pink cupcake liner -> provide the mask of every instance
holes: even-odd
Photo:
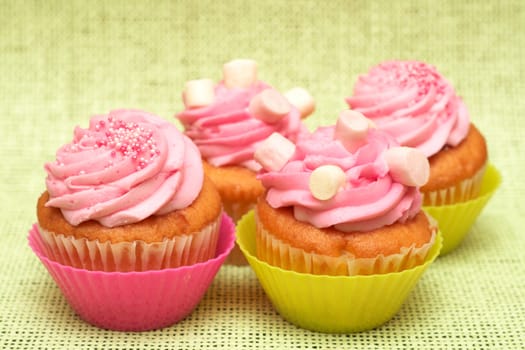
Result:
[[[233,222],[227,215],[223,215],[217,248],[215,257],[204,262],[182,267],[138,272],[110,272],[81,269],[61,264],[50,259],[45,255],[44,244],[38,230],[38,225],[34,224],[28,235],[29,245],[51,275],[70,305],[83,320],[100,328],[122,331],[143,331],[162,328],[175,324],[190,314],[196,307],[211,284],[216,274],[233,247],[235,238]]]

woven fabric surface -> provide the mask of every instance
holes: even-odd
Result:
[[[0,1],[0,153],[4,163],[0,171],[0,349],[64,348],[109,349],[133,348],[160,349],[180,348],[315,349],[516,349],[525,348],[525,238],[523,234],[525,185],[522,176],[525,147],[522,134],[525,127],[525,4],[521,1],[262,1]],[[222,63],[237,57],[252,57],[259,63],[259,77],[283,91],[295,86],[305,86],[317,100],[317,111],[307,121],[309,128],[334,121],[358,75],[380,61],[392,59],[418,59],[434,64],[454,85],[471,112],[472,120],[487,138],[491,161],[501,172],[504,181],[458,250],[437,259],[420,281],[396,316],[376,330],[346,335],[323,334],[300,329],[283,320],[273,308],[250,268],[224,266],[196,310],[186,320],[165,329],[141,333],[114,332],[91,327],[76,316],[26,242],[27,233],[35,219],[35,201],[44,188],[44,162],[53,160],[57,147],[71,140],[74,125],[86,126],[88,116],[118,108],[140,108],[175,122],[173,115],[182,108],[181,91],[186,80],[204,77],[220,80]]]

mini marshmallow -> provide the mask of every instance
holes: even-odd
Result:
[[[307,90],[303,88],[299,87],[295,87],[285,93],[285,96],[291,104],[295,106],[300,112],[301,118],[305,118],[311,114],[315,109],[315,102],[313,98]]]
[[[339,167],[335,165],[324,165],[315,169],[311,174],[309,180],[309,187],[310,191],[315,198],[321,200],[327,200],[333,198],[337,193],[341,187],[343,187],[346,181],[346,177],[344,171]]]
[[[407,186],[411,186],[420,187],[427,183],[430,172],[429,162],[426,156],[420,151],[414,148],[408,147],[394,147],[387,150],[384,156],[388,166],[391,175],[394,180]]]
[[[277,91],[273,89],[265,89],[251,100],[249,105],[248,110],[253,116],[267,123],[273,124],[280,120],[290,112],[291,106],[287,99]]]
[[[274,132],[258,146],[254,153],[254,159],[261,164],[264,169],[268,171],[280,171],[286,163],[291,159],[295,152],[296,146],[289,140],[277,132]]]
[[[185,105],[188,108],[194,108],[206,106],[211,104],[214,102],[215,98],[214,82],[209,79],[199,79],[197,80],[191,80],[186,82],[183,96]]]
[[[225,86],[229,88],[245,88],[250,86],[257,81],[257,64],[254,60],[246,59],[235,59],[223,65],[223,77]]]
[[[340,114],[336,124],[334,137],[342,142],[345,147],[351,152],[355,151],[366,142],[369,128],[373,127],[373,123],[359,112],[351,110],[343,110]]]

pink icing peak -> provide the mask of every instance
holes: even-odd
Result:
[[[401,145],[418,148],[429,157],[441,150],[445,145],[456,146],[466,137],[470,124],[468,112],[461,99],[456,95],[452,86],[433,66],[423,62],[415,61],[388,61],[371,68],[367,74],[360,76],[354,87],[354,94],[346,99],[351,108],[362,113],[367,117],[373,119],[377,127],[392,134]]]
[[[95,220],[106,226],[111,227],[138,222],[152,215],[160,215],[189,206],[200,192],[204,178],[200,154],[195,145],[172,124],[160,118],[142,111],[130,110],[116,110],[107,115],[91,117],[89,128],[75,128],[72,142],[61,147],[56,154],[56,162],[46,163],[45,168],[48,174],[46,185],[50,198],[46,205],[59,208],[68,222],[74,226],[88,220]]]
[[[415,216],[421,209],[421,196],[416,187],[407,186],[394,180],[390,172],[384,155],[389,148],[399,146],[394,138],[387,133],[374,129],[368,131],[365,142],[357,149],[352,151],[344,147],[340,140],[335,138],[335,126],[318,128],[312,135],[303,138],[297,142],[294,156],[278,171],[261,170],[258,177],[267,190],[266,199],[270,206],[276,208],[292,206],[296,220],[307,222],[319,228],[332,227],[345,232],[359,232],[372,230],[398,222],[403,222]],[[308,179],[314,170],[322,165],[336,165],[344,171],[346,179],[345,183],[333,197],[327,200],[320,200],[314,197],[310,191]]]

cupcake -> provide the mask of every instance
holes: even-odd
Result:
[[[299,141],[296,146],[283,137],[274,134],[256,151],[256,158],[264,167],[258,177],[266,190],[265,196],[260,199],[255,210],[257,221],[257,257],[273,265],[303,273],[334,275],[372,274],[393,272],[413,267],[425,260],[428,251],[435,241],[436,228],[426,214],[421,211],[421,195],[417,189],[427,181],[429,164],[425,156],[416,149],[398,146],[395,140],[387,134],[371,127],[367,119],[351,111],[343,111],[335,127],[321,127],[310,137]]]
[[[234,244],[233,223],[223,215],[220,196],[213,183],[205,176],[198,148],[172,124],[156,116],[138,110],[115,110],[106,115],[92,116],[88,128],[75,127],[73,141],[57,149],[56,161],[44,164],[47,172],[46,189],[37,202],[37,223],[30,232],[29,244],[48,270],[75,311],[86,321],[101,328],[138,331],[166,327],[186,317],[198,304]]]
[[[205,261],[215,256],[222,210],[220,197],[212,182],[205,177],[198,148],[171,123],[147,113],[133,110],[115,110],[106,115],[92,117],[87,129],[76,127],[72,142],[59,148],[56,154],[56,161],[45,164],[47,189],[40,197],[37,204],[37,212],[39,231],[46,245],[46,254],[50,259],[69,266],[98,271],[139,271],[178,267]]]
[[[487,193],[481,193],[484,176],[489,165],[486,142],[482,134],[470,120],[467,108],[450,83],[432,66],[423,62],[411,61],[389,61],[371,68],[367,74],[360,76],[354,87],[353,95],[346,100],[351,109],[361,113],[374,122],[378,129],[388,132],[402,145],[420,149],[430,160],[430,176],[428,182],[420,188],[424,206],[441,209],[474,200]],[[458,237],[462,237],[467,232],[457,232],[453,227],[458,226],[458,222],[448,222],[453,210],[444,216],[434,212],[445,235],[444,253],[452,249],[448,242],[456,242]],[[496,177],[496,182],[488,192],[492,192],[499,181],[494,169],[489,169],[490,175]],[[481,207],[476,203],[474,211],[478,214],[488,198],[484,198]],[[448,239],[448,232],[455,238]]]
[[[255,148],[274,131],[295,142],[304,133],[309,133],[301,119],[312,113],[314,106],[313,100],[306,90],[299,88],[292,89],[285,96],[263,81],[257,80],[257,63],[251,60],[237,59],[223,65],[223,80],[215,84],[212,80],[204,79],[187,81],[183,95],[185,110],[175,115],[184,127],[184,133],[191,138],[200,150],[203,160],[205,172],[216,186],[221,196],[226,213],[236,221],[254,206],[258,197],[265,191],[255,176],[260,166],[253,158]],[[238,250],[232,253],[229,262],[236,264],[244,264],[242,256]]]
[[[260,198],[254,211],[254,223],[250,224],[249,217],[239,225],[237,240],[257,274],[267,293],[279,312],[288,320],[302,327],[319,331],[346,332],[373,328],[385,322],[396,313],[406,296],[424,270],[438,254],[440,246],[436,225],[421,209],[421,195],[418,190],[427,180],[429,172],[428,160],[419,150],[399,146],[393,137],[372,127],[371,123],[359,113],[343,110],[335,126],[318,128],[312,135],[294,144],[282,136],[274,134],[257,149],[255,156],[263,168],[258,176],[267,192]],[[382,310],[376,315],[369,314],[369,308],[375,309],[379,303]],[[384,289],[386,294],[376,292]]]

